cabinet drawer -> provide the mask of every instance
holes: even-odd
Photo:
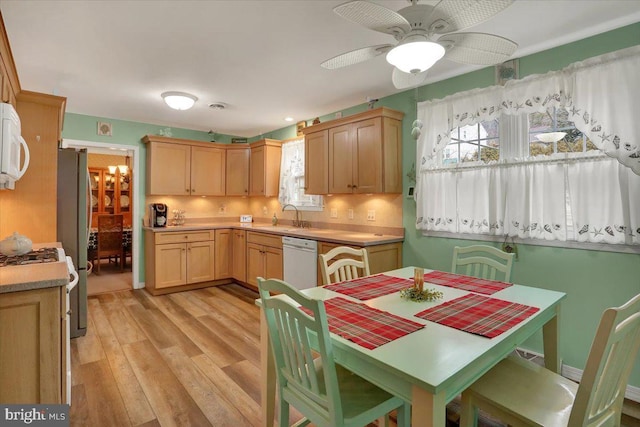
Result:
[[[214,230],[204,230],[206,231],[188,232],[186,233],[174,232],[156,233],[155,240],[155,244],[183,243],[188,242],[193,242],[215,240],[214,237],[215,233]]]
[[[272,247],[277,248],[282,248],[282,238],[281,236],[262,233],[252,232],[247,232],[247,243],[254,243]]]

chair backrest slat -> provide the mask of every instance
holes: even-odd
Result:
[[[599,324],[576,395],[569,421],[569,426],[618,425],[626,386],[637,355],[640,348],[640,293],[621,307],[606,309]]]
[[[368,256],[366,249],[356,249],[344,246],[334,248],[325,254],[319,255],[320,259],[323,279],[324,284],[340,282],[370,275]]]
[[[514,254],[506,253],[494,247],[483,245],[473,245],[466,247],[460,247],[456,246],[454,249],[451,272],[458,273],[480,278],[494,280],[502,280],[509,283],[513,262]],[[497,277],[499,272],[502,277]]]
[[[323,301],[310,299],[281,280],[258,278],[259,290],[273,351],[278,379],[288,400],[293,400],[312,409],[327,419],[343,419],[343,414],[337,377]],[[293,300],[295,304],[288,300],[272,297],[271,293],[284,294]],[[312,312],[311,316],[301,310],[298,305]]]

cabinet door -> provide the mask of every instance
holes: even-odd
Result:
[[[243,230],[233,230],[233,254],[232,258],[233,266],[233,278],[242,282],[246,282],[247,273],[246,272],[247,267],[246,260],[247,253],[246,252],[246,232]]]
[[[227,149],[226,156],[226,195],[231,196],[247,196],[249,192],[249,157],[250,151],[248,147],[244,148],[238,149]]]
[[[191,148],[191,186],[190,184],[191,195],[210,196],[220,196],[225,194],[225,149],[193,146]]]
[[[187,283],[187,261],[186,244],[164,244],[155,246],[155,277],[156,281],[155,285],[155,289],[183,285]]]
[[[383,120],[383,152],[382,156],[383,162],[383,185],[385,193],[403,193],[402,182],[402,121],[385,117]]]
[[[223,279],[232,277],[232,230],[228,229],[215,230],[215,279]]]
[[[190,163],[191,159],[190,150],[191,146],[158,142],[151,142],[147,149],[147,194],[152,195],[190,195]]]
[[[328,152],[329,130],[312,133],[305,136],[305,194],[328,194],[328,186],[329,182],[328,175]]]
[[[380,193],[383,191],[382,184],[382,118],[375,118],[354,123],[351,126],[352,143],[353,155],[352,159],[353,165],[353,177],[352,188],[354,193]]]
[[[215,249],[214,245],[214,241],[205,241],[201,242],[187,243],[187,278],[186,283],[188,284],[214,280],[215,275],[214,260],[214,253]]]
[[[260,276],[265,277],[265,265],[264,246],[253,243],[247,243],[247,266],[246,270],[247,274],[246,282],[256,287],[258,286],[257,280],[256,278]]]
[[[0,294],[0,377],[0,401],[4,404],[54,404],[62,402],[62,374],[62,355],[60,288],[54,287],[42,289]]]
[[[328,186],[328,193],[351,193],[353,182],[352,170],[353,166],[352,153],[352,146],[350,134],[351,125],[348,124],[334,128],[328,130],[328,153],[329,157]]]
[[[265,278],[270,278],[283,279],[283,253],[282,249],[265,246],[264,248],[265,262]]]
[[[249,196],[265,195],[265,165],[266,155],[265,146],[251,148],[250,161],[250,178]]]

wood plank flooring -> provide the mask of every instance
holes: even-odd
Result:
[[[72,404],[70,412],[71,426],[85,427],[164,426],[228,426],[239,427],[260,425],[260,409],[259,310],[254,303],[257,293],[237,285],[226,285],[154,297],[143,290],[129,290],[99,294],[88,298],[88,335],[71,340],[72,374]],[[638,419],[638,404],[633,403],[629,408],[634,417],[623,415],[623,426],[640,426]],[[292,407],[290,425],[302,416]]]
[[[260,425],[259,311],[253,302],[259,295],[236,284],[154,297],[143,290],[129,290],[102,294],[89,297],[88,335],[72,340],[72,403],[70,416],[72,426],[256,426]],[[291,416],[292,423],[302,417],[294,409]]]

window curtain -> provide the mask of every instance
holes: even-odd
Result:
[[[279,201],[281,205],[292,204],[298,207],[322,207],[322,196],[316,195],[305,195],[305,147],[304,138],[301,138],[287,142],[282,145],[280,177],[279,186]]]
[[[640,79],[636,76],[640,66],[640,45],[573,64],[562,70],[510,81],[506,85],[473,90],[449,96],[443,99],[417,103],[417,118],[425,124],[417,143],[418,175],[415,196],[417,203],[417,228],[426,231],[446,231],[462,233],[500,234],[528,238],[638,244],[638,234],[640,182],[640,122],[633,115],[640,110]],[[543,112],[552,107],[565,107],[578,129],[588,136],[600,151],[615,159],[612,163],[620,167],[618,171],[604,168],[600,160],[564,163],[528,158],[528,137],[526,116],[533,112]],[[499,118],[501,126],[500,146],[501,160],[492,165],[442,165],[442,151],[449,142],[452,129],[485,120]],[[624,195],[618,199],[593,202],[592,188],[601,188],[601,195],[607,194],[604,189]],[[593,204],[615,203],[609,213],[596,213]],[[584,179],[579,176],[596,172],[600,174],[610,174],[595,187],[593,182],[599,175]],[[623,231],[611,236],[606,229],[617,230]],[[550,159],[567,159],[562,153]],[[579,233],[586,225],[590,232]],[[573,218],[573,224],[567,224],[567,218]]]
[[[503,86],[495,86],[455,94],[442,99],[418,103],[418,117],[427,127],[427,131],[423,132],[417,142],[417,154],[422,170],[439,166],[438,156],[450,140],[449,136],[451,129],[480,121],[493,119],[502,115],[518,115],[545,111],[550,107],[565,106],[577,128],[588,136],[597,148],[633,170],[635,174],[640,175],[640,121],[634,116],[640,109],[640,80],[637,76],[640,65],[640,45],[573,64],[562,70],[540,75],[532,75],[520,80],[510,80]]]

